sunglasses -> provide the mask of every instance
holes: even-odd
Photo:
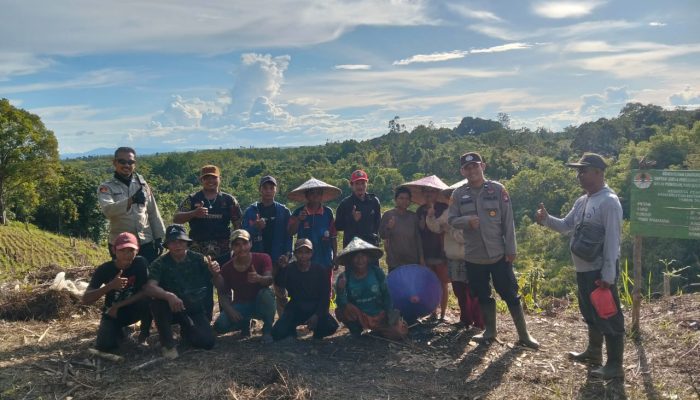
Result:
[[[117,159],[117,162],[121,165],[133,165],[137,162],[135,160]]]

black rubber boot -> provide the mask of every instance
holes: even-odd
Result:
[[[485,329],[481,334],[474,335],[472,339],[476,341],[483,342],[487,342],[495,339],[496,335],[496,305],[495,300],[487,304],[480,304],[480,308],[483,316]]]
[[[520,303],[516,306],[512,306],[508,308],[510,312],[513,320],[516,327],[519,339],[519,344],[534,349],[538,349],[540,345],[528,332],[523,309]]]
[[[586,350],[580,353],[572,352],[568,353],[569,358],[576,361],[596,365],[602,365],[602,354],[603,334],[592,326],[588,326],[588,344]]]
[[[622,365],[624,348],[624,335],[605,335],[607,359],[605,366],[599,368],[592,371],[591,375],[595,377],[607,380],[617,378],[624,378],[624,370]]]

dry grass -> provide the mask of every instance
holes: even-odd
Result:
[[[588,366],[570,362],[565,356],[567,351],[585,347],[585,327],[574,310],[555,307],[541,315],[528,315],[532,334],[544,344],[541,350],[535,351],[513,346],[516,337],[509,315],[499,315],[499,336],[504,343],[481,347],[470,340],[474,332],[446,324],[437,325],[425,324],[411,328],[411,341],[399,343],[368,337],[353,339],[344,329],[332,337],[321,341],[312,339],[306,331],[298,340],[291,339],[263,347],[257,334],[243,340],[237,334],[221,336],[212,352],[181,347],[179,359],[172,361],[160,360],[155,335],[151,337],[152,347],[143,349],[128,341],[121,350],[126,362],[114,363],[93,358],[86,350],[92,345],[99,318],[96,308],[81,308],[70,302],[64,302],[56,317],[47,321],[0,321],[0,399],[64,398],[99,399],[322,399],[330,398],[381,399],[685,399],[698,398],[700,387],[700,294],[675,297],[643,305],[643,330],[640,340],[627,339],[625,357],[626,379],[606,382],[590,378]]]

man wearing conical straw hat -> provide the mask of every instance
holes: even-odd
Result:
[[[398,310],[394,309],[384,273],[376,262],[383,254],[382,250],[375,246],[370,244],[359,238],[355,237],[350,242],[336,257],[336,263],[345,265],[345,271],[339,275],[335,285],[336,291],[336,317],[347,326],[353,336],[360,336],[363,331],[368,329],[388,339],[401,340],[407,336],[408,328]]]
[[[287,228],[289,235],[297,235],[297,240],[305,238],[310,240],[314,248],[312,262],[324,268],[328,275],[330,284],[333,266],[333,258],[337,253],[337,236],[333,211],[323,204],[340,196],[342,190],[317,179],[311,178],[286,195],[291,200],[306,203],[293,212]]]

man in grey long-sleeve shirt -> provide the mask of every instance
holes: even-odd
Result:
[[[484,172],[486,165],[480,153],[468,152],[461,156],[460,161],[462,174],[469,182],[453,191],[448,212],[448,222],[453,228],[462,230],[465,243],[465,258],[470,285],[478,297],[484,320],[485,330],[482,334],[474,336],[474,339],[488,342],[496,338],[496,301],[491,295],[490,280],[500,296],[507,304],[517,330],[520,344],[533,348],[538,348],[539,344],[528,332],[512,264],[516,257],[516,242],[512,208],[509,196],[504,186],[498,182],[485,179]]]
[[[617,195],[606,185],[604,171],[608,165],[600,155],[593,153],[585,153],[578,163],[567,163],[568,167],[577,168],[577,177],[586,194],[577,199],[571,211],[562,219],[550,216],[542,203],[536,215],[537,222],[558,232],[570,234],[582,222],[604,228],[603,251],[592,261],[587,261],[572,253],[572,258],[577,272],[578,300],[580,310],[588,326],[588,347],[583,353],[569,352],[570,359],[600,365],[602,361],[602,345],[604,336],[608,358],[606,365],[593,371],[592,375],[606,379],[624,377],[622,363],[624,344],[624,318],[620,308],[618,292],[616,284],[619,264],[622,216],[622,209]],[[617,314],[607,319],[600,318],[591,304],[590,295],[599,286],[605,288],[609,287],[618,310]]]

